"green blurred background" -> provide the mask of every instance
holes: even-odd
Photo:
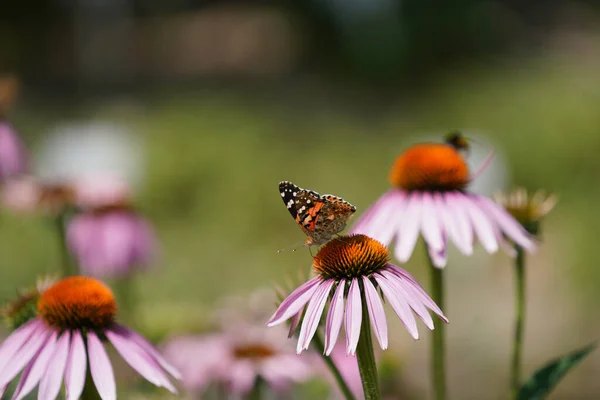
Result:
[[[135,277],[133,290],[139,301],[134,324],[156,342],[176,333],[202,330],[212,307],[225,295],[248,293],[310,268],[309,250],[276,252],[305,239],[280,200],[276,184],[285,179],[320,192],[340,195],[363,211],[388,187],[387,174],[394,157],[413,141],[440,140],[446,131],[457,128],[476,139],[474,154],[495,150],[499,156],[479,182],[484,194],[516,185],[558,193],[561,202],[544,222],[541,249],[529,259],[525,367],[527,376],[549,359],[597,339],[600,327],[598,315],[600,264],[596,241],[600,234],[600,15],[593,2],[435,1],[287,1],[158,2],[141,0],[116,2],[40,2],[38,12],[11,0],[0,17],[0,69],[20,78],[20,95],[6,115],[20,130],[31,152],[35,170],[49,177],[61,158],[70,172],[82,169],[88,158],[73,156],[78,128],[101,127],[81,135],[94,146],[93,135],[118,137],[116,146],[127,145],[105,164],[120,169],[135,187],[138,206],[154,224],[160,240],[160,256],[151,272]],[[504,254],[488,255],[479,249],[470,259],[452,250],[448,270],[449,389],[454,399],[506,399],[513,308],[511,259]],[[13,297],[17,288],[30,286],[38,275],[57,271],[60,258],[52,226],[44,220],[2,213],[0,223],[0,300]],[[402,365],[401,377],[415,398],[428,398],[428,333],[421,325],[422,339],[414,343],[396,320],[390,352]],[[600,354],[594,353],[562,382],[551,399],[598,399]],[[405,267],[428,287],[423,255],[418,251]],[[66,129],[72,135],[63,141],[64,159],[50,151]]]

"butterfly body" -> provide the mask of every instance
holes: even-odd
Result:
[[[339,197],[332,195],[323,195],[311,190],[303,189],[292,183],[287,181],[282,181],[279,185],[279,190],[282,198],[288,210],[303,231],[307,236],[304,246],[311,246],[323,244],[330,240],[333,236],[344,229],[348,220],[356,211],[356,207]]]

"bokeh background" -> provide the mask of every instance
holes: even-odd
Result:
[[[395,156],[413,142],[440,139],[448,129],[460,129],[475,140],[469,162],[474,166],[491,150],[498,152],[495,160],[473,189],[487,194],[516,185],[559,193],[560,203],[543,224],[542,244],[537,254],[529,258],[525,369],[527,376],[548,360],[597,339],[600,332],[599,303],[600,261],[597,242],[600,230],[600,9],[595,1],[429,0],[302,0],[264,1],[49,0],[30,3],[5,0],[0,15],[0,73],[18,78],[18,97],[2,105],[8,119],[19,129],[30,151],[35,173],[46,179],[68,178],[84,172],[106,171],[120,175],[133,186],[139,208],[153,223],[160,240],[160,256],[150,272],[136,276],[131,289],[137,300],[134,322],[138,330],[158,342],[176,333],[202,330],[212,308],[225,296],[247,294],[310,268],[309,250],[276,252],[305,239],[280,200],[276,184],[285,179],[320,192],[340,195],[358,207],[358,215],[388,187],[387,174]],[[510,258],[505,254],[489,255],[480,250],[470,259],[451,250],[448,275],[449,390],[453,399],[506,399],[513,309],[513,272]],[[17,288],[30,286],[38,275],[57,271],[60,257],[53,227],[44,220],[2,212],[0,220],[0,299],[12,298]],[[422,339],[414,343],[395,319],[394,336],[386,356],[395,359],[407,398],[428,399],[428,334],[422,325]],[[596,399],[600,391],[600,353],[595,352],[564,379],[550,399]],[[428,280],[423,255],[417,252],[405,267],[427,287]],[[129,398],[161,397],[164,392],[133,388]]]

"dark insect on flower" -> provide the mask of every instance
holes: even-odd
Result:
[[[323,195],[311,190],[303,189],[292,183],[287,181],[282,181],[279,185],[279,190],[284,203],[289,211],[305,234],[308,236],[304,244],[305,247],[323,244],[330,240],[332,236],[338,233],[344,229],[348,220],[356,212],[356,207],[340,197],[328,194]]]

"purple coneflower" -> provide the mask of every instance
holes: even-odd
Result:
[[[351,230],[355,233],[363,233],[373,237],[388,245],[392,242],[393,236],[397,237],[394,253],[399,262],[405,262],[410,258],[420,233],[426,242],[432,262],[439,269],[447,264],[447,242],[450,237],[462,254],[472,255],[474,238],[477,237],[487,252],[497,252],[499,243],[503,243],[505,236],[530,252],[536,245],[518,222],[502,208],[486,197],[465,191],[473,178],[470,174],[467,164],[459,152],[461,142],[453,142],[445,144],[418,144],[409,148],[397,158],[390,172],[389,179],[394,188],[383,195],[363,214]]]
[[[145,268],[154,254],[156,243],[154,232],[149,223],[132,208],[126,191],[121,191],[119,183],[118,190],[107,186],[97,192],[76,186],[76,204],[84,210],[69,221],[67,228],[67,242],[81,269],[86,274],[103,277],[123,277],[131,274],[134,270]]]
[[[260,379],[268,388],[278,393],[286,393],[294,383],[304,382],[312,376],[311,356],[298,357],[286,342],[285,335],[280,332],[272,332],[264,327],[249,326],[243,327],[238,325],[236,330],[200,336],[186,336],[173,339],[167,343],[162,354],[182,372],[182,384],[188,391],[200,393],[211,387],[217,387],[226,392],[238,396],[246,396],[255,388]]]
[[[433,329],[433,321],[426,308],[430,309],[447,322],[446,317],[412,276],[399,267],[389,263],[389,252],[383,244],[364,235],[358,234],[333,239],[321,248],[313,260],[313,269],[318,275],[299,287],[284,300],[268,322],[271,327],[292,318],[296,323],[306,307],[299,335],[297,350],[298,354],[308,348],[311,340],[315,333],[327,302],[331,294],[331,302],[326,320],[325,343],[325,354],[329,355],[334,347],[343,322],[345,322],[347,354],[355,354],[361,332],[361,324],[366,324],[369,319],[382,350],[388,347],[387,324],[382,302],[378,289],[382,292],[412,337],[418,339],[417,324],[412,311],[418,315],[428,328]],[[362,311],[365,303],[368,315]]]
[[[87,385],[94,385],[102,400],[116,399],[116,385],[112,367],[102,342],[108,340],[131,367],[151,383],[177,393],[167,374],[179,379],[179,374],[159,353],[149,342],[138,334],[115,322],[117,306],[112,292],[102,283],[92,278],[76,276],[62,279],[41,294],[37,303],[38,316],[23,325],[11,334],[0,346],[0,395],[6,390],[8,384],[21,372],[20,378],[12,399],[22,399],[39,384],[38,399],[52,400],[57,398],[64,380],[66,399],[79,399],[86,385],[86,372],[88,366],[91,378]]]
[[[21,140],[18,136],[16,132],[10,124],[4,121],[0,120],[0,183],[8,179],[25,173],[27,166],[27,158],[25,148]]]

